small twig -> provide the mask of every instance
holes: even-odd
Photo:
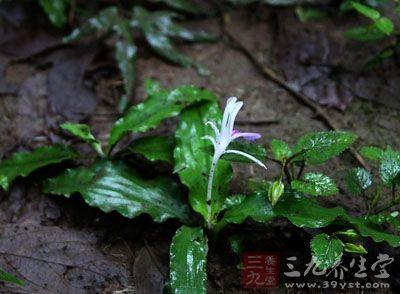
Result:
[[[229,41],[232,46],[246,56],[257,68],[265,77],[271,80],[286,90],[293,95],[296,99],[315,112],[317,116],[319,116],[326,125],[328,127],[333,130],[337,130],[341,128],[336,122],[332,120],[327,112],[322,108],[315,103],[307,96],[297,91],[291,86],[282,78],[277,74],[273,70],[267,66],[262,64],[231,32],[226,28],[226,24],[223,17],[223,31],[228,38]],[[359,153],[358,153],[354,147],[350,147],[350,151],[353,156],[358,162],[361,166],[370,171],[370,168]]]

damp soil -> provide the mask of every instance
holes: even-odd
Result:
[[[24,291],[9,285],[0,285],[0,293],[161,293],[168,276],[168,252],[171,239],[180,224],[172,220],[159,225],[145,215],[129,221],[116,213],[106,214],[89,206],[77,195],[68,199],[42,194],[37,180],[51,174],[57,173],[60,166],[55,166],[15,182],[8,193],[0,192],[0,264],[2,268],[19,274],[28,281]],[[240,9],[230,13],[227,28],[264,64],[279,72],[291,85],[325,107],[330,117],[344,129],[359,135],[358,145],[379,144],[400,148],[399,105],[399,60],[387,62],[367,74],[358,72],[360,60],[379,48],[365,47],[344,40],[339,32],[353,23],[338,17],[316,23],[300,23],[294,16],[293,8],[273,8],[257,6],[249,9]],[[100,140],[105,143],[113,123],[118,116],[117,106],[121,91],[121,81],[108,48],[98,44],[90,44],[85,47],[60,45],[61,33],[45,30],[38,24],[27,31],[23,11],[13,11],[20,22],[17,35],[2,31],[0,55],[0,66],[2,77],[0,85],[0,156],[7,157],[13,152],[69,140],[66,134],[59,132],[58,123],[65,121],[85,122],[90,125]],[[144,99],[143,83],[148,78],[157,79],[165,88],[191,83],[217,92],[222,104],[227,96],[237,96],[245,101],[245,109],[238,116],[238,123],[243,130],[251,130],[262,134],[261,144],[267,144],[272,138],[283,138],[291,143],[308,131],[327,130],[326,125],[315,113],[285,90],[263,76],[249,59],[222,38],[218,43],[179,45],[182,51],[203,63],[212,73],[208,76],[200,76],[194,69],[182,68],[165,62],[145,47],[140,47],[135,91],[130,103],[138,103]],[[240,259],[230,248],[228,240],[231,235],[246,235],[245,251],[280,253],[283,273],[286,257],[297,256],[297,267],[304,270],[305,264],[310,261],[309,241],[318,230],[302,230],[283,220],[278,220],[269,224],[259,225],[249,222],[239,226],[231,226],[224,230],[218,240],[211,241],[208,267],[209,293],[265,293],[265,290],[244,290],[240,282]],[[383,244],[374,244],[368,240],[366,246],[370,260],[375,259],[378,253],[386,253],[398,259],[391,269],[390,290],[372,291],[386,293],[400,291],[399,252]],[[343,171],[358,165],[350,153],[344,153],[322,169],[343,185]],[[247,179],[264,173],[256,167],[238,164],[234,166],[234,179],[231,186],[232,192],[245,192]],[[358,215],[365,209],[361,200],[345,193],[324,200],[326,205],[342,204],[351,214]],[[223,35],[219,18],[189,21],[188,26],[212,31]],[[171,171],[170,167],[149,167],[142,163],[140,171],[145,177],[150,173]],[[177,120],[170,120],[152,132],[159,134],[172,133]],[[285,290],[290,293],[338,293],[332,290]],[[279,174],[279,168],[271,163],[266,178],[273,179]],[[74,145],[84,152],[86,147],[73,141]],[[273,290],[276,294],[284,290]],[[355,290],[346,293],[360,293]]]

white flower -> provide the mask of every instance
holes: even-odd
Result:
[[[208,224],[211,225],[211,199],[213,179],[215,171],[218,161],[222,155],[228,153],[241,155],[251,160],[267,170],[266,166],[259,160],[253,156],[242,151],[231,149],[227,149],[230,143],[236,139],[241,138],[252,141],[259,139],[261,135],[257,133],[240,132],[234,129],[234,122],[239,111],[243,105],[243,101],[237,101],[237,97],[230,97],[227,101],[223,116],[220,130],[214,122],[210,121],[205,124],[211,126],[215,134],[215,137],[210,136],[206,136],[203,138],[210,140],[214,147],[214,153],[208,181],[207,195],[208,215]]]

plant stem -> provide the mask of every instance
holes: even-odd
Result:
[[[300,169],[297,176],[297,179],[301,179],[299,178],[301,177],[305,167],[305,161],[302,161],[301,164]]]
[[[207,191],[207,198],[206,202],[207,208],[207,225],[210,230],[212,226],[212,205],[213,201],[212,200],[212,196],[213,180],[216,168],[219,158],[215,153],[212,160],[208,182]]]
[[[381,196],[381,191],[382,187],[380,184],[377,188],[377,189],[376,193],[368,210],[367,215],[368,216],[370,215],[372,211],[375,207]]]
[[[387,205],[379,209],[376,213],[377,214],[378,214],[393,207],[394,206],[400,203],[400,197],[396,199],[394,199]]]
[[[393,183],[392,186],[392,202],[394,202],[396,193],[396,183]]]

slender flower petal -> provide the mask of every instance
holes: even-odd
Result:
[[[206,125],[210,125],[212,128],[214,132],[216,137],[218,137],[220,133],[216,125],[213,121],[208,121],[207,123],[206,121]]]
[[[234,140],[240,138],[242,138],[249,141],[253,141],[257,140],[261,138],[261,134],[257,133],[243,132],[243,133],[236,130],[234,130],[232,136],[232,137]]]
[[[253,156],[247,153],[237,150],[233,150],[229,149],[231,150],[226,150],[225,153],[237,154],[245,157],[251,160],[259,165],[264,168],[267,169],[267,167],[259,160]]]

